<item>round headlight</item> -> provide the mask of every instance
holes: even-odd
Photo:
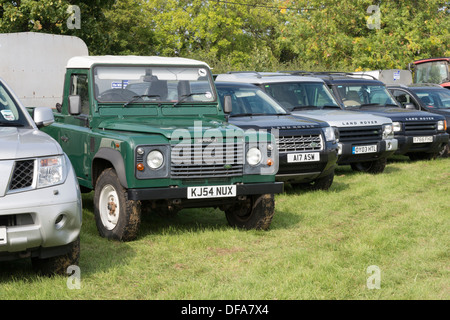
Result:
[[[258,165],[261,161],[262,160],[262,156],[261,152],[258,148],[254,147],[253,147],[249,149],[246,156],[247,161],[250,165],[254,166]]]
[[[157,169],[161,167],[164,161],[164,159],[163,155],[160,151],[156,150],[152,150],[147,156],[147,165],[152,169]]]

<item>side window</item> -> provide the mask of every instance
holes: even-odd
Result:
[[[71,84],[70,95],[79,95],[81,100],[81,114],[85,115],[89,115],[89,103],[88,84],[88,80],[87,75],[81,74],[74,74],[71,78]]]
[[[416,109],[420,109],[418,105],[411,95],[404,91],[400,90],[394,90],[392,93],[394,97],[404,108],[407,103],[412,103],[415,107]]]

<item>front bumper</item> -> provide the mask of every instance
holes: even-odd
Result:
[[[228,201],[232,201],[236,198],[240,196],[264,194],[274,194],[283,192],[283,182],[269,182],[265,183],[256,183],[236,184],[236,197],[222,198],[212,198],[192,200],[187,199],[188,195],[188,187],[158,188],[128,189],[128,200],[139,200],[143,201],[165,199],[176,199],[199,202],[199,207],[202,207],[201,202],[205,202],[205,207],[208,200]]]
[[[82,205],[80,192],[76,178],[71,169],[64,184],[7,195],[0,197],[0,232],[3,236],[0,242],[0,261],[7,260],[30,255],[33,251],[33,256],[44,258],[63,254],[69,244],[75,241],[80,233],[82,221]]]
[[[340,147],[340,153],[338,161],[338,165],[347,165],[353,163],[373,161],[380,159],[389,157],[389,156],[393,155],[398,148],[398,142],[395,138],[393,139],[387,139],[379,141],[373,142],[365,142],[351,143],[347,142],[339,143]],[[377,151],[375,152],[355,154],[353,152],[353,147],[358,146],[369,146],[372,145],[377,145]]]
[[[432,137],[432,142],[428,142],[414,143],[414,136],[410,136],[400,135],[394,137],[398,140],[398,148],[395,154],[403,155],[403,154],[419,152],[424,153],[438,153],[449,141],[449,133],[443,133],[441,134],[425,135],[420,135],[420,137]]]
[[[338,159],[337,148],[333,148],[328,150],[319,152],[320,159],[319,161],[303,162],[288,162],[287,153],[279,154],[279,169],[276,175],[276,181],[289,182],[306,183],[311,182],[319,178],[330,175],[334,171]]]

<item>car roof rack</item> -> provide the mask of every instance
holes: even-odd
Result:
[[[244,73],[253,74],[257,74],[255,75],[259,78],[262,78],[262,76],[259,72],[255,71],[229,71],[225,73],[230,74],[237,74]]]
[[[288,73],[292,75],[307,76],[305,75],[312,76],[326,76],[331,80],[332,80],[336,77],[341,76],[358,76],[362,77],[364,76],[368,76],[374,79],[374,80],[378,80],[374,76],[367,74],[363,74],[350,72],[336,71],[309,71],[300,70],[296,71],[277,71],[280,72]]]

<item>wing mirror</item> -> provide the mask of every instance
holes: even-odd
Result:
[[[37,126],[39,128],[47,126],[53,123],[54,121],[54,117],[52,109],[47,107],[35,107],[33,111],[33,119]]]

